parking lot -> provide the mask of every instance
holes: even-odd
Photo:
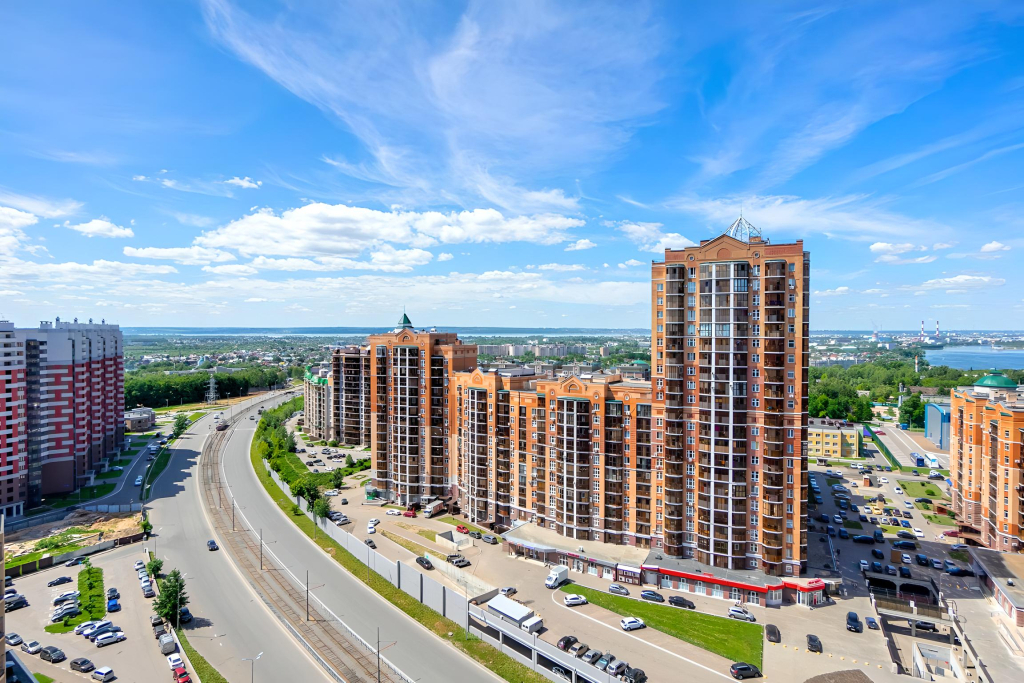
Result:
[[[90,660],[98,667],[110,666],[121,681],[148,681],[162,679],[168,669],[165,658],[159,651],[149,623],[152,600],[143,598],[133,564],[136,560],[143,559],[143,543],[123,547],[93,556],[92,565],[104,569],[104,588],[119,588],[121,611],[109,613],[106,618],[122,629],[127,639],[102,648],[75,633],[53,634],[45,632],[54,597],[67,590],[77,590],[77,576],[82,566],[52,568],[17,579],[14,584],[18,591],[27,597],[30,606],[6,614],[7,633],[18,633],[27,642],[35,640],[44,646],[52,645],[61,649],[67,657],[63,662],[52,665],[22,651],[19,646],[13,647],[31,670],[45,674],[59,681],[76,681],[88,679],[88,674],[72,672],[69,666],[71,660],[82,656]],[[60,576],[70,576],[74,581],[52,588],[46,583]]]

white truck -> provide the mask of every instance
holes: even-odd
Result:
[[[568,567],[560,565],[552,568],[545,581],[545,586],[550,589],[554,589],[557,588],[568,580]]]
[[[432,517],[445,511],[445,506],[444,501],[436,500],[424,506],[424,513],[427,518]]]

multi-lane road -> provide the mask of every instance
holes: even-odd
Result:
[[[191,644],[230,681],[248,680],[252,672],[250,663],[242,658],[252,658],[263,652],[256,678],[262,680],[327,681],[326,675],[295,642],[265,606],[234,565],[226,552],[209,552],[205,543],[215,537],[203,507],[198,478],[198,460],[203,444],[212,432],[212,416],[200,420],[172,445],[170,464],[153,485],[148,507],[155,533],[148,546],[165,560],[164,572],[176,568],[184,573],[194,619],[186,632]]]
[[[242,660],[264,653],[256,665],[257,680],[321,681],[330,679],[269,611],[225,550],[208,552],[205,542],[215,538],[223,548],[203,507],[199,481],[199,453],[212,432],[209,415],[195,423],[172,447],[171,463],[154,485],[149,504],[155,533],[152,545],[158,556],[165,558],[165,572],[175,567],[185,573],[195,619],[187,632],[191,644],[231,681],[249,679],[251,663]],[[432,634],[346,572],[307,537],[277,508],[252,471],[248,450],[258,421],[249,419],[259,405],[272,406],[284,399],[276,397],[233,410],[242,412],[225,439],[222,476],[234,498],[238,528],[262,529],[268,552],[281,559],[290,574],[304,577],[307,570],[314,595],[367,642],[376,643],[378,626],[386,657],[406,674],[419,681],[497,681],[497,677]]]
[[[949,469],[949,454],[940,452],[937,447],[923,439],[923,435],[920,441],[916,440],[910,433],[900,429],[897,425],[887,425],[882,430],[885,434],[878,436],[902,466],[918,468],[911,460],[910,453],[915,452],[925,456],[934,454],[940,465],[939,469]],[[926,464],[924,471],[928,469]]]

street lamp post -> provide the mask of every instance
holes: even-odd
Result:
[[[257,661],[261,658],[264,653],[260,652],[256,657],[252,658],[243,658],[242,661],[251,661],[251,683],[254,681],[254,669],[255,661]]]

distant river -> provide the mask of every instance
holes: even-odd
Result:
[[[960,369],[1024,369],[1024,350],[1018,349],[995,350],[987,346],[948,346],[942,349],[926,350],[926,359],[932,365],[944,365]]]

